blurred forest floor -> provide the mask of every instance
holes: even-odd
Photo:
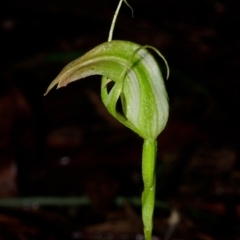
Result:
[[[141,168],[141,139],[123,127],[110,116],[103,106],[99,95],[100,77],[93,77],[72,83],[68,87],[52,91],[44,98],[43,94],[49,84],[66,64],[107,39],[112,18],[118,1],[51,0],[47,1],[13,0],[2,0],[0,6],[0,51],[1,55],[0,76],[0,239],[142,239],[142,225],[139,199],[142,191]],[[134,9],[134,18],[131,18],[131,11],[124,5],[119,15],[113,38],[156,46],[168,60],[171,71],[170,79],[166,82],[170,104],[170,118],[166,128],[159,138],[157,165],[157,202],[154,220],[154,235],[156,239],[167,239],[168,224],[170,213],[176,210],[181,219],[173,234],[172,239],[199,239],[203,240],[222,239],[240,239],[240,166],[239,159],[240,117],[238,113],[239,105],[240,38],[238,32],[240,21],[240,1],[196,0],[169,1],[155,0],[142,1],[128,0]],[[55,199],[56,204],[40,204],[55,197],[65,199],[75,198],[79,200],[79,204],[61,204]],[[12,199],[16,199],[16,205],[5,207]],[[123,197],[130,200],[118,202]],[[37,196],[39,200],[30,200]],[[130,201],[136,197],[139,201]],[[166,70],[163,65],[163,76]]]

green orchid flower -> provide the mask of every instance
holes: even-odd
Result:
[[[168,99],[161,72],[154,58],[146,49],[146,47],[142,47],[137,44],[130,42],[117,40],[104,43],[96,47],[81,57],[68,64],[50,85],[47,90],[46,94],[57,84],[59,88],[65,86],[71,82],[93,75],[100,75],[104,76],[102,82],[101,93],[103,102],[108,110],[115,118],[145,139],[156,139],[159,134],[165,127],[168,117]],[[117,112],[116,107],[116,103],[121,96],[121,99],[124,115]],[[108,93],[107,84],[111,81],[116,82],[112,89]]]
[[[168,96],[165,87],[161,71],[156,61],[152,55],[147,49],[154,49],[166,64],[169,76],[169,69],[165,59],[158,50],[150,46],[141,46],[135,43],[127,41],[112,40],[112,34],[117,15],[123,0],[121,0],[115,13],[110,31],[108,42],[103,43],[88,52],[70,63],[65,67],[53,81],[48,88],[45,94],[47,94],[56,84],[58,88],[65,86],[71,82],[93,75],[102,75],[101,94],[103,103],[108,110],[110,114],[120,122],[135,132],[144,139],[142,158],[142,168],[144,188],[142,196],[142,214],[144,229],[145,239],[150,240],[152,232],[152,217],[154,208],[155,194],[155,162],[157,147],[157,143],[156,139],[162,131],[167,123],[169,111]],[[117,112],[116,105],[120,99],[122,107],[122,112]],[[112,88],[108,91],[107,84],[113,80],[114,84]]]

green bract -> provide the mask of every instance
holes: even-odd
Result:
[[[156,61],[146,48],[134,43],[126,41],[118,41],[114,41],[106,42],[96,47],[81,57],[68,64],[53,81],[48,88],[46,94],[57,84],[59,88],[65,86],[69,83],[82,78],[93,75],[103,75],[101,94],[103,102],[110,113],[119,121],[137,133],[143,138],[152,140],[156,139],[165,126],[168,118],[168,98],[161,72]],[[121,99],[124,115],[116,111],[116,104],[119,98]],[[116,83],[108,93],[107,85],[109,81],[113,81]]]

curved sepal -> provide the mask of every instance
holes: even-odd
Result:
[[[96,47],[81,57],[68,64],[60,73],[47,89],[46,95],[56,84],[58,88],[65,86],[69,83],[82,78],[93,75],[100,75],[104,76],[102,82],[101,96],[104,103],[109,112],[122,123],[136,132],[145,139],[155,139],[164,128],[168,118],[168,98],[162,75],[157,63],[153,57],[146,49],[146,48],[134,43],[126,41],[117,41],[117,40],[104,43]],[[122,101],[124,116],[116,111],[116,104],[120,96]],[[107,84],[110,80],[116,83],[108,93]]]

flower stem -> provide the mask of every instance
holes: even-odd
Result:
[[[143,146],[142,161],[142,171],[144,187],[144,190],[142,194],[142,216],[144,228],[144,232],[145,240],[151,240],[152,238],[152,232],[153,224],[152,220],[154,208],[155,196],[155,187],[156,183],[155,168],[155,163],[157,147],[157,141],[155,140],[146,140],[145,138]]]
[[[111,25],[108,38],[108,41],[112,41],[112,38],[115,25],[117,17],[123,1],[124,1],[127,6],[131,9],[132,13],[132,18],[133,16],[133,10],[131,6],[130,6],[126,0],[120,0],[116,10],[114,14],[114,15]]]

